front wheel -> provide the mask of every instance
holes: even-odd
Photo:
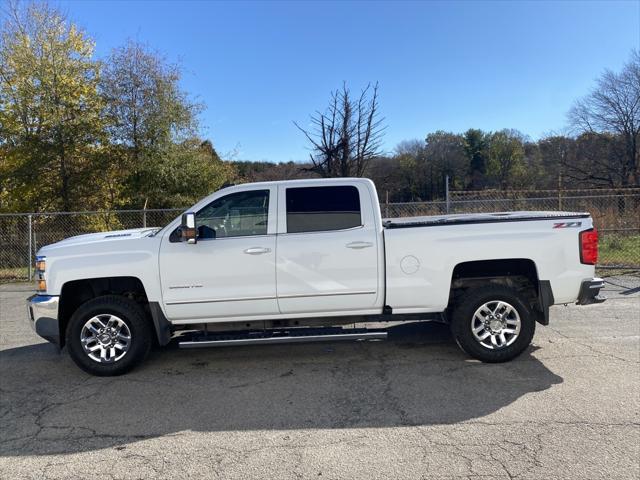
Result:
[[[451,327],[453,335],[460,347],[471,356],[484,362],[496,363],[510,360],[521,354],[531,342],[535,332],[535,320],[526,302],[518,292],[506,287],[492,285],[474,289],[465,293],[464,297],[454,306],[451,317]]]
[[[66,340],[71,358],[83,370],[96,376],[113,376],[125,373],[132,369],[146,357],[152,344],[152,330],[142,308],[134,301],[122,296],[109,295],[95,298],[80,306],[70,319],[67,330]]]

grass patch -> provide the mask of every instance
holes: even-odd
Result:
[[[28,281],[28,267],[13,267],[11,268],[0,268],[0,283],[4,283],[16,281]]]
[[[612,266],[616,265],[630,267],[640,267],[640,235],[630,235],[604,234],[600,240],[598,265]]]

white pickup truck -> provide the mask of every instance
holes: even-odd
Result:
[[[605,301],[599,294],[604,282],[594,276],[599,241],[588,213],[546,212],[519,212],[382,219],[374,183],[362,177],[256,183],[222,188],[164,227],[80,235],[42,248],[37,255],[37,294],[28,299],[29,320],[38,335],[68,350],[76,365],[95,375],[121,375],[143,360],[153,344],[165,345],[177,336],[181,347],[220,346],[282,342],[385,338],[385,328],[366,329],[352,325],[374,322],[434,320],[449,323],[456,341],[467,354],[486,362],[502,362],[518,356],[532,341],[536,322],[548,325],[550,305],[576,303],[581,305]]]

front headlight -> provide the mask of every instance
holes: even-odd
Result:
[[[39,256],[36,258],[35,275],[36,273],[37,291],[40,292],[46,292],[47,289],[45,277],[46,265],[46,256]]]
[[[46,263],[46,257],[37,257],[35,268],[36,268],[36,272],[43,272],[45,271]]]

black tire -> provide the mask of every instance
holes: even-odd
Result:
[[[518,356],[528,347],[532,340],[535,332],[535,320],[526,300],[516,291],[510,288],[496,285],[490,285],[485,287],[475,288],[466,292],[453,307],[450,317],[451,328],[453,336],[460,347],[469,355],[483,362],[496,363],[508,361]],[[472,330],[472,321],[477,310],[483,305],[495,301],[506,302],[515,309],[520,319],[520,330],[513,343],[501,347],[496,346],[491,349],[485,346],[477,339]]]
[[[143,361],[148,354],[153,342],[153,330],[142,308],[134,301],[122,296],[108,295],[95,298],[86,302],[75,311],[68,324],[66,332],[66,343],[72,360],[82,369],[86,372],[98,376],[114,376],[124,374]],[[110,315],[115,316],[125,324],[129,331],[130,337],[128,348],[121,358],[105,363],[92,359],[82,346],[81,335],[87,321],[95,317],[104,315],[103,319]]]

